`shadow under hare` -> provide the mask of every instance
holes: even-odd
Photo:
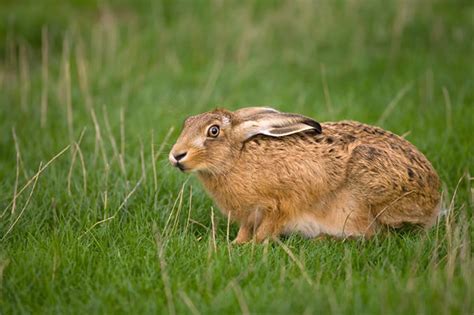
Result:
[[[434,224],[440,210],[439,178],[429,161],[408,141],[392,133],[379,128],[352,121],[318,123],[313,119],[297,114],[283,113],[271,108],[261,107],[249,107],[232,112],[224,109],[220,109],[187,118],[182,132],[169,155],[170,162],[182,171],[195,173],[222,212],[240,225],[235,243],[243,243],[253,240],[259,242],[272,237],[297,232],[307,237],[326,235],[340,237],[357,236],[370,237],[382,226],[399,227],[406,223],[429,227]]]

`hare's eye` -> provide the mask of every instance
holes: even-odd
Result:
[[[220,132],[220,130],[219,126],[215,125],[210,126],[207,133],[209,137],[213,137],[214,138],[218,136]]]

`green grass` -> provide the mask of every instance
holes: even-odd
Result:
[[[474,313],[473,206],[474,66],[473,62],[474,6],[468,1],[173,1],[105,3],[92,1],[3,2],[0,14],[0,313],[207,313],[464,314]],[[233,109],[251,105],[271,105],[282,110],[304,113],[321,121],[351,119],[381,126],[406,137],[425,153],[441,176],[448,216],[430,231],[387,232],[367,241],[304,240],[296,235],[267,245],[230,246],[227,239],[236,236],[236,226],[230,227],[194,178],[180,173],[168,165],[167,154],[186,116],[219,106]],[[30,181],[40,168],[64,148],[68,148],[44,170],[36,181]],[[47,41],[48,63],[43,63],[42,28]],[[12,196],[30,182],[17,199]]]

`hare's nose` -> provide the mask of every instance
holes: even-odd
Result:
[[[173,156],[178,163],[181,159],[183,159],[187,154],[187,152],[182,152],[184,153],[174,154],[173,155]]]

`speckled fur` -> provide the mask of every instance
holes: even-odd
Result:
[[[439,212],[440,195],[439,190],[440,184],[437,174],[425,156],[406,140],[392,133],[379,128],[351,121],[321,123],[322,133],[312,130],[281,137],[258,135],[242,140],[241,134],[236,134],[237,126],[250,117],[241,117],[225,110],[218,110],[194,116],[186,121],[184,130],[171,152],[188,151],[188,156],[183,165],[190,171],[195,170],[199,179],[224,214],[240,224],[240,229],[235,241],[240,244],[253,239],[259,241],[285,233],[298,232],[311,237],[323,234],[341,237],[350,236],[362,236],[369,237],[382,225],[398,227],[405,223],[411,223],[429,227],[434,223]],[[220,137],[216,139],[205,139],[206,129],[211,123],[229,121],[228,125],[223,124]],[[204,136],[203,147],[196,148],[191,144]]]

